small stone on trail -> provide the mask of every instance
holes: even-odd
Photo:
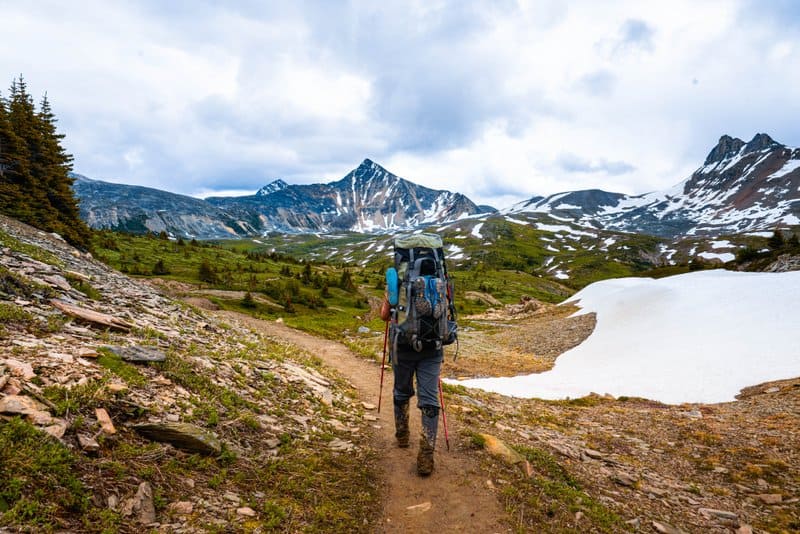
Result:
[[[705,508],[699,508],[697,512],[709,519],[714,518],[725,521],[734,522],[738,522],[738,515],[733,512],[715,509]]]
[[[180,515],[190,515],[193,511],[193,503],[189,501],[180,501],[172,503],[168,506],[169,510],[174,513]]]
[[[132,515],[138,511],[138,521],[143,524],[147,525],[156,521],[156,516],[155,509],[152,497],[152,488],[148,482],[142,482],[139,486],[135,496],[125,501],[122,507],[121,514],[124,517]]]
[[[106,385],[107,390],[112,393],[120,393],[128,390],[128,386],[126,384],[118,383],[113,383],[113,382]]]
[[[737,534],[753,534],[753,530],[751,526],[746,524],[742,524],[735,532]]]
[[[273,438],[265,440],[265,444],[269,449],[273,449],[277,448],[280,444],[280,440]]]
[[[151,347],[137,346],[129,346],[125,347],[121,346],[108,346],[104,347],[117,355],[123,360],[131,362],[162,362],[166,360],[166,355],[162,352]]]
[[[686,534],[685,532],[669,524],[656,521],[652,521],[652,525],[654,529],[658,532],[662,534]]]
[[[336,438],[327,444],[329,448],[335,451],[349,451],[355,448],[354,444],[348,441],[343,440],[339,438]]]
[[[99,354],[95,349],[91,348],[80,348],[77,353],[78,357],[89,358],[98,358]]]
[[[77,437],[80,446],[83,451],[88,452],[95,452],[99,450],[100,446],[98,442],[92,437],[84,434],[78,434]]]
[[[583,450],[583,452],[587,457],[598,460],[603,458],[603,454],[598,451],[591,449],[587,448]]]
[[[376,409],[376,405],[366,402],[362,402],[361,404],[365,410],[374,410]]]
[[[116,433],[116,430],[110,417],[107,412],[104,408],[97,408],[95,411],[98,422],[105,433],[111,435]]]
[[[484,440],[484,448],[492,455],[501,459],[510,464],[516,464],[524,461],[524,458],[518,453],[509,447],[500,439],[492,435],[484,433],[478,434]]]
[[[430,501],[425,502],[407,507],[406,509],[409,514],[414,515],[425,513],[431,509],[432,505]]]
[[[163,423],[141,424],[133,426],[136,431],[146,437],[155,441],[170,443],[177,448],[206,455],[219,455],[222,450],[222,445],[218,438],[205,429],[186,423],[176,423],[167,422]]]
[[[13,414],[21,414],[25,415],[37,412],[44,411],[46,407],[34,399],[30,397],[18,395],[8,395],[0,399],[0,413]]]
[[[774,386],[765,390],[765,393],[771,394],[772,393],[776,393],[780,391],[780,388],[775,386]]]
[[[51,424],[43,429],[46,433],[60,440],[65,435],[68,425],[66,421],[59,419],[53,419]]]
[[[765,504],[771,505],[774,504],[780,504],[783,499],[781,494],[760,494],[755,496]]]
[[[31,380],[36,376],[30,364],[25,362],[21,362],[17,360],[9,358],[9,359],[4,360],[5,365],[9,368],[11,375],[18,376],[26,380]]]
[[[617,473],[611,477],[614,482],[620,485],[633,488],[637,481],[631,476],[625,473]]]
[[[238,515],[249,517],[254,517],[257,515],[256,513],[252,508],[248,507],[241,507],[236,509],[236,511]]]

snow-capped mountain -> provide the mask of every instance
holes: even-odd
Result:
[[[203,238],[232,238],[241,236],[265,234],[272,231],[289,232],[317,232],[346,231],[367,232],[415,228],[422,225],[447,222],[484,211],[462,194],[425,188],[397,176],[368,159],[340,180],[326,184],[290,185],[278,178],[253,195],[238,197],[213,197],[203,200],[144,187],[108,183],[76,175],[74,188],[84,220],[93,228],[107,228],[141,232],[166,230],[170,235]]]
[[[266,185],[256,192],[256,196],[265,196],[288,187],[287,183],[280,179],[277,179]]]
[[[510,208],[503,213],[542,213],[572,220],[588,226],[669,237],[684,235],[712,235],[774,229],[778,225],[800,225],[800,149],[786,147],[761,132],[749,142],[723,135],[708,155],[703,165],[687,179],[669,190],[634,196],[595,190],[560,193],[545,198],[535,197]]]
[[[340,180],[326,184],[290,185],[272,188],[274,182],[253,196],[237,197],[213,197],[205,200],[235,217],[265,231],[310,232],[349,231],[365,232],[413,228],[425,224],[445,222],[482,212],[472,201],[460,193],[426,188],[394,175],[373,161],[367,159]],[[268,193],[263,193],[270,188],[275,189]]]

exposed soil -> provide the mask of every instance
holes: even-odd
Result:
[[[412,441],[409,449],[399,449],[395,442],[391,394],[392,374],[385,372],[380,414],[375,412],[374,432],[372,437],[375,449],[381,452],[380,469],[383,473],[385,499],[381,532],[474,532],[489,533],[509,531],[504,512],[494,492],[487,485],[490,476],[483,472],[461,437],[460,425],[454,417],[449,421],[450,451],[446,447],[442,421],[435,456],[435,470],[431,476],[423,478],[416,474],[417,440],[412,438],[419,435],[419,412],[412,409],[411,418]],[[273,321],[260,320],[230,312],[217,312],[228,321],[240,321],[268,335],[298,346],[323,360],[325,364],[338,370],[359,391],[362,401],[378,406],[380,365],[357,356],[340,343],[315,337]]]
[[[578,345],[590,335],[596,324],[595,313],[570,317],[579,309],[573,305],[554,305],[541,303],[540,308],[530,313],[513,313],[515,306],[493,309],[484,314],[465,317],[469,322],[478,326],[480,330],[466,328],[459,332],[459,357],[453,362],[448,362],[444,373],[451,378],[498,376],[510,376],[542,372],[552,368],[557,357],[564,352]]]

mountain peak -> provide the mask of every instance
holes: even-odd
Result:
[[[768,135],[764,133],[757,133],[750,142],[746,143],[743,153],[745,154],[762,150],[766,148],[770,147],[774,145],[779,146],[780,144],[775,141]]]
[[[384,168],[369,158],[365,158],[356,170],[357,175],[358,174],[373,173],[377,171],[389,172]]]
[[[276,179],[260,189],[256,194],[256,196],[265,196],[275,192],[279,191],[288,187],[288,184],[281,179]]]
[[[743,140],[726,135],[722,135],[719,140],[717,145],[711,150],[706,159],[704,164],[708,165],[712,163],[718,162],[736,155],[746,144]]]

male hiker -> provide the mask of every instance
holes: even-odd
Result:
[[[409,401],[415,394],[413,382],[416,375],[418,403],[421,414],[421,423],[422,429],[417,460],[417,472],[424,477],[432,473],[434,465],[434,451],[438,428],[438,420],[440,407],[438,393],[440,373],[444,357],[440,343],[437,349],[435,342],[425,343],[419,352],[404,342],[399,340],[392,355],[392,366],[394,377],[393,400],[397,443],[400,448],[409,447]],[[391,310],[388,300],[384,299],[381,311],[381,318],[385,321],[391,320]]]
[[[414,380],[416,376],[417,404],[421,411],[422,430],[417,461],[417,472],[423,476],[429,475],[433,469],[441,397],[440,374],[444,357],[443,346],[456,341],[455,307],[453,303],[453,286],[446,269],[442,239],[436,234],[420,233],[396,236],[394,240],[394,266],[386,270],[386,295],[381,308],[381,319],[390,322],[386,329],[394,375],[393,395],[397,442],[399,447],[409,447],[409,401],[415,395]]]

